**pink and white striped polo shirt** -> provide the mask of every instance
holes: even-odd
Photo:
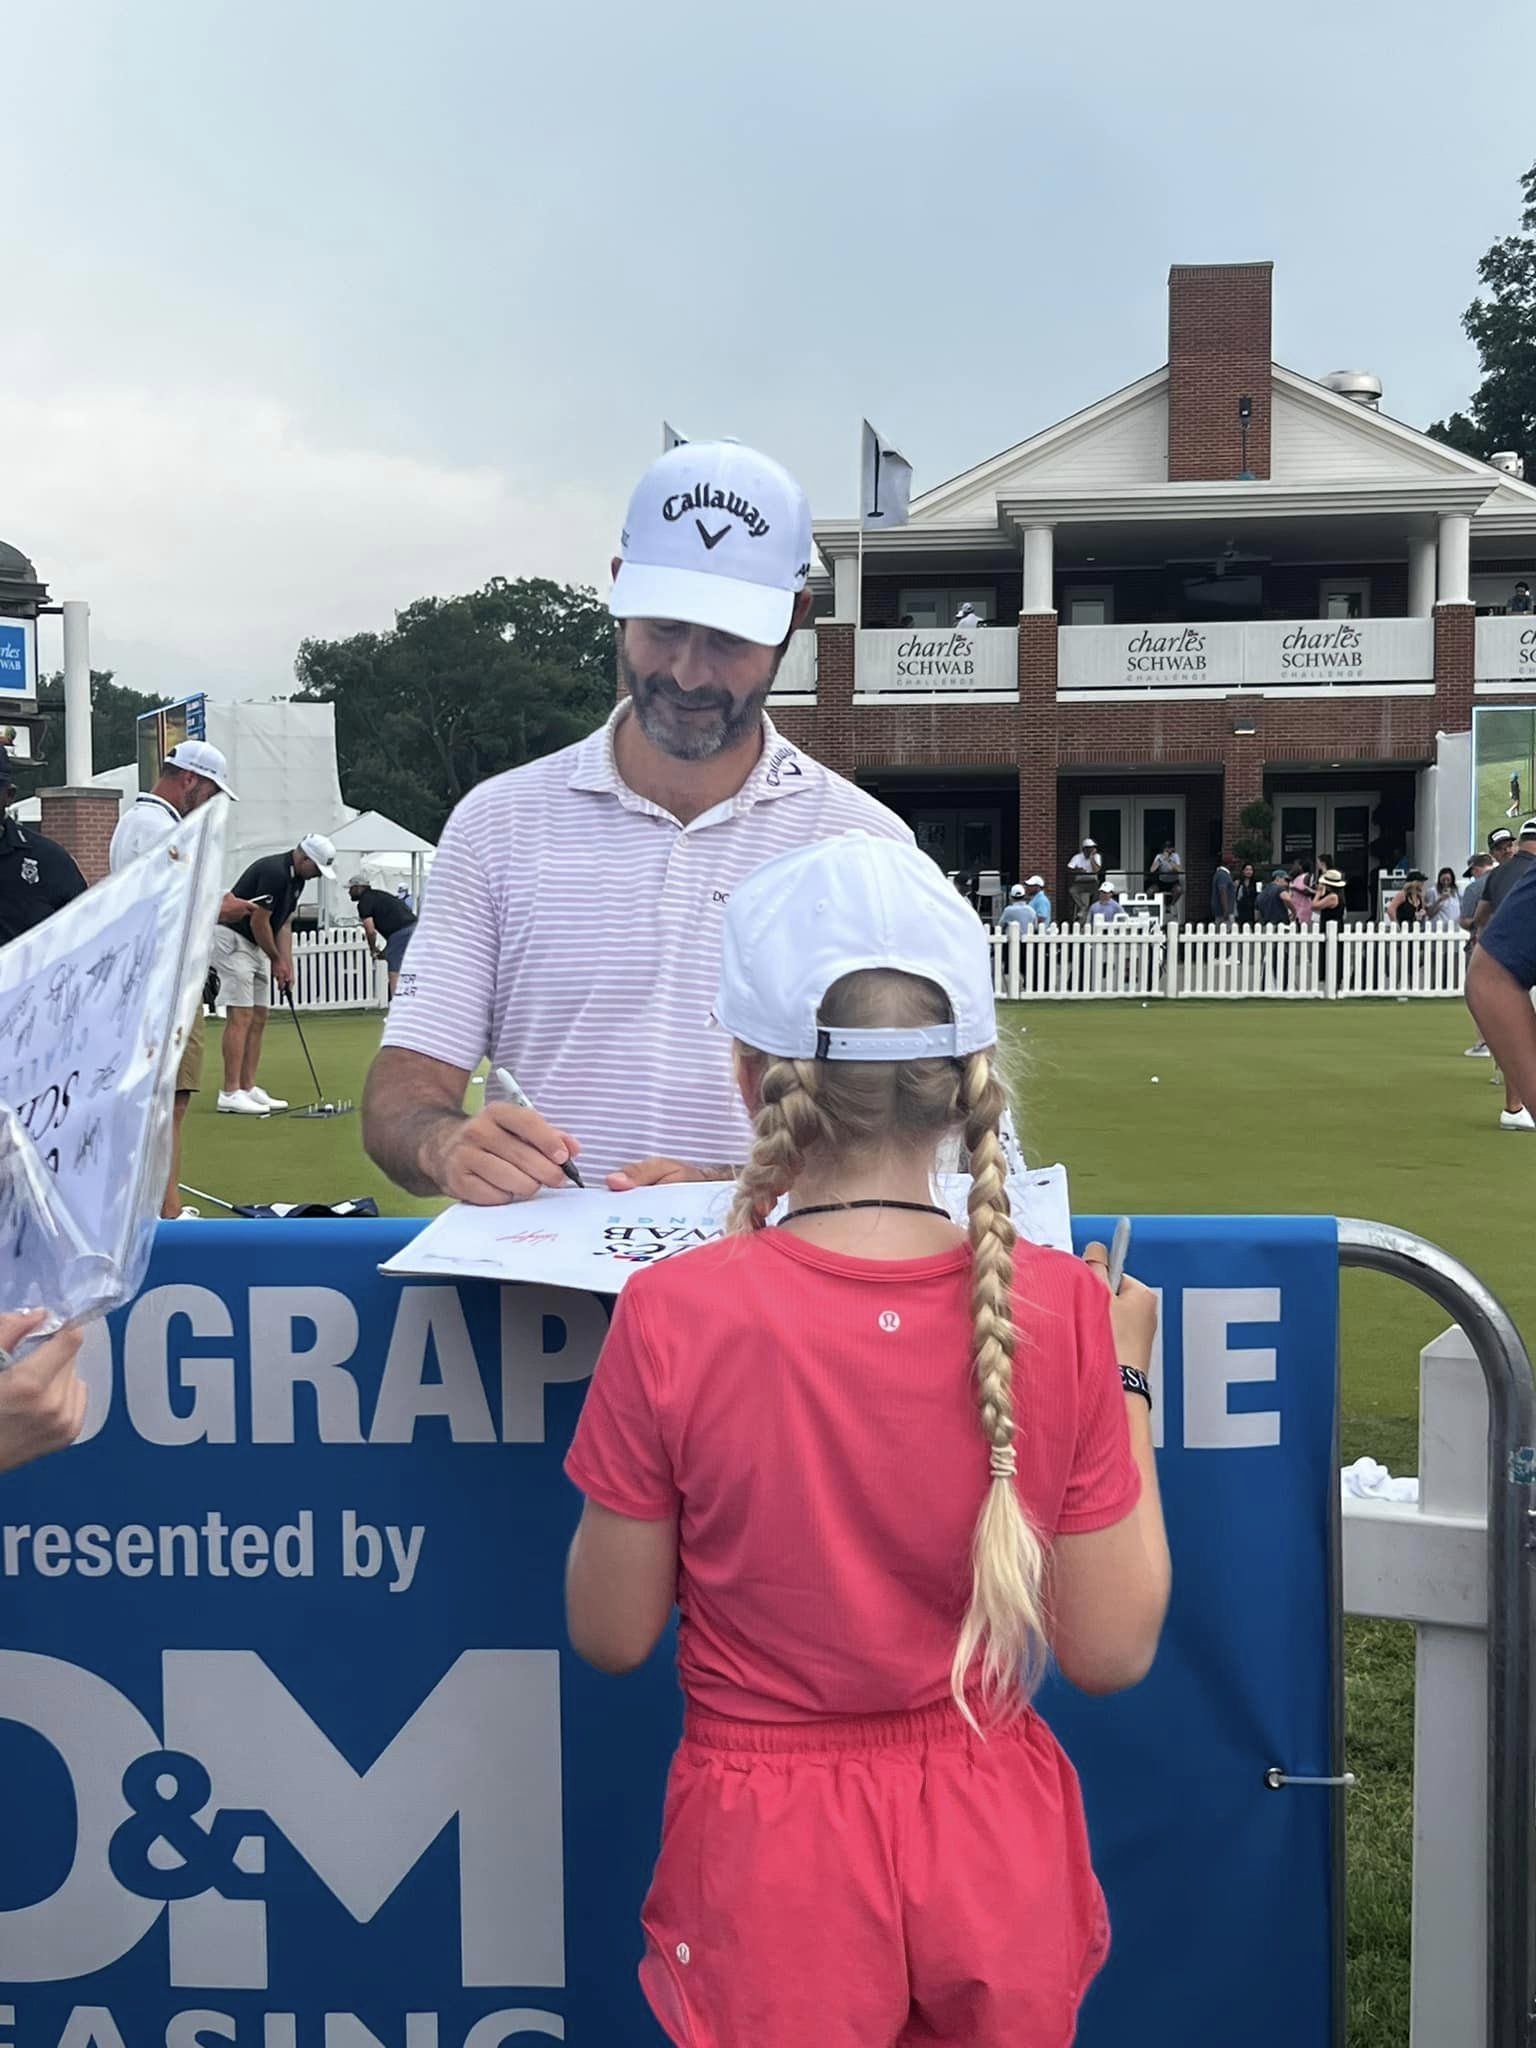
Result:
[[[728,1038],[708,1022],[716,990],[722,912],[733,888],[774,855],[851,830],[910,839],[908,828],[882,805],[784,740],[765,716],[763,754],[740,792],[688,824],[626,787],[613,760],[613,733],[623,705],[605,726],[575,746],[488,780],[460,801],[445,827],[422,914],[387,1021],[383,1041],[472,1071],[484,1057],[511,1070],[543,1114],[582,1141],[581,1168],[589,1185],[626,1163],[655,1154],[717,1164],[744,1158],[751,1131],[733,1082]]]

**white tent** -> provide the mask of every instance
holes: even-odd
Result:
[[[354,873],[363,873],[372,885],[396,893],[405,886],[413,904],[419,911],[427,873],[436,850],[432,843],[379,812],[370,810],[357,815],[331,835],[337,850],[337,882],[319,884],[322,922],[344,921],[356,915],[346,892],[347,882]]]

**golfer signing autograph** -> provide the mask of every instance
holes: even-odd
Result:
[[[779,736],[762,708],[793,630],[808,615],[810,507],[795,480],[774,460],[736,443],[687,443],[668,452],[642,477],[629,506],[611,599],[623,700],[605,726],[577,745],[484,782],[458,804],[443,833],[429,892],[364,1095],[364,1139],[371,1157],[405,1189],[500,1204],[562,1185],[561,1163],[577,1157],[585,1184],[623,1188],[727,1176],[750,1149],[750,1131],[732,1075],[728,1034],[705,1031],[717,982],[722,913],[734,887],[776,854],[851,830],[909,839],[904,823]],[[462,1108],[469,1076],[484,1059],[513,1073],[535,1110],[492,1098],[473,1116]]]

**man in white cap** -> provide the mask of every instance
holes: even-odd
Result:
[[[222,793],[231,801],[239,801],[228,781],[228,763],[220,750],[205,741],[190,739],[181,742],[165,756],[160,776],[151,790],[139,794],[121,816],[109,848],[109,870],[115,874],[165,840],[186,818]],[[204,1017],[199,1005],[178,1071],[174,1101],[172,1154],[168,1184],[162,1200],[161,1218],[172,1220],[196,1217],[199,1212],[182,1204],[180,1193],[182,1127],[193,1093],[200,1089],[204,1055]],[[220,912],[221,923],[249,914],[250,904],[232,893],[225,896]]]
[[[223,1039],[224,1086],[217,1101],[219,1112],[259,1117],[287,1107],[287,1102],[270,1096],[256,1081],[273,984],[280,993],[292,989],[291,920],[307,882],[319,876],[335,879],[335,848],[322,834],[310,834],[293,851],[259,858],[243,870],[233,894],[249,903],[248,913],[231,924],[221,924],[216,938],[215,962],[226,1012]]]
[[[1023,886],[1027,902],[1041,925],[1050,925],[1053,919],[1053,909],[1043,876],[1034,873],[1026,878]]]
[[[1103,872],[1103,862],[1093,838],[1085,837],[1081,843],[1080,851],[1069,859],[1069,890],[1073,903],[1075,923],[1085,923]]]
[[[1015,883],[1009,891],[1009,901],[1002,914],[1000,921],[1004,934],[1010,925],[1018,925],[1021,935],[1035,928],[1038,921],[1037,914],[1028,900],[1025,884]]]
[[[882,806],[781,738],[763,706],[792,632],[809,615],[810,509],[796,481],[773,459],[735,442],[690,442],[667,451],[644,475],[630,500],[611,597],[623,700],[605,725],[580,744],[486,781],[460,802],[442,834],[431,887],[365,1092],[363,1134],[370,1155],[404,1188],[492,1205],[561,1185],[564,1165],[579,1151],[583,1178],[619,1188],[727,1174],[750,1145],[725,1034],[710,1028],[723,910],[733,888],[775,854],[853,829],[907,840],[908,829]],[[469,1117],[462,1107],[469,1076],[484,1059],[511,1075],[537,1109],[515,1106],[492,1079],[485,1108]]]

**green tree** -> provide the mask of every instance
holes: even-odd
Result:
[[[497,578],[477,591],[448,599],[423,598],[399,613],[392,631],[302,642],[294,668],[301,685],[295,701],[333,704],[343,795],[358,809],[377,809],[435,841],[454,803],[481,779],[568,745],[599,725],[614,702],[615,674],[612,619],[592,590],[543,580]]]
[[[92,747],[93,767],[96,772],[125,765],[136,760],[138,716],[175,700],[115,684],[112,671],[91,670]],[[36,770],[18,766],[17,780],[26,795],[40,787],[57,785],[64,780],[64,692],[62,671],[39,678],[38,713],[50,720],[41,751],[47,765]]]
[[[1428,434],[1470,455],[1485,459],[1503,449],[1536,455],[1536,169],[1535,165],[1522,176],[1523,205],[1519,232],[1497,240],[1478,263],[1478,274],[1489,295],[1476,298],[1463,317],[1463,328],[1476,347],[1483,376],[1465,411],[1430,425]]]

